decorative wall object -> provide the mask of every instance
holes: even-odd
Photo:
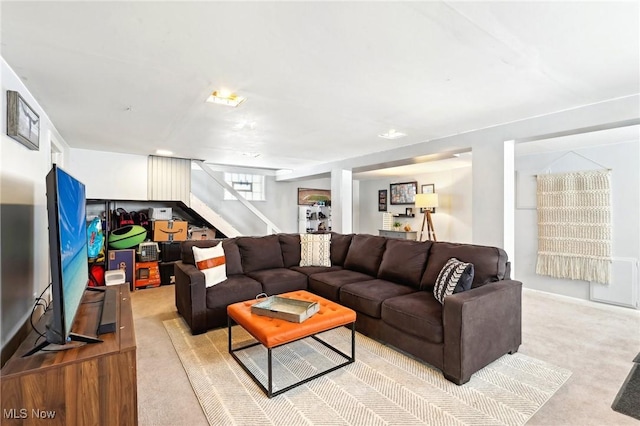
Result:
[[[391,230],[393,226],[394,218],[393,214],[391,213],[385,212],[384,214],[383,212],[383,217],[382,230]]]
[[[18,141],[31,150],[39,150],[40,119],[38,115],[20,95],[18,92],[7,90],[7,135]]]
[[[435,184],[425,184],[421,186],[421,193],[425,194],[430,193],[430,194],[435,193]],[[436,212],[436,208],[434,207],[429,209],[428,209],[431,213],[435,213]],[[420,208],[420,213],[424,213],[427,209],[425,208]]]
[[[417,192],[417,182],[407,182],[401,183],[390,184],[390,205],[410,204],[414,204],[415,200],[415,195]]]
[[[590,281],[609,284],[610,280],[611,254],[611,223],[610,170],[595,170],[569,173],[537,175],[538,251],[536,273],[554,277]]]
[[[378,207],[378,211],[381,212],[386,212],[387,210],[387,190],[379,190],[378,193],[378,202],[379,200]]]
[[[331,190],[320,189],[298,188],[298,205],[308,205],[323,204],[329,206],[331,201]]]

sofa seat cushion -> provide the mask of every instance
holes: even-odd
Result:
[[[214,286],[207,288],[206,293],[206,304],[208,309],[223,307],[236,302],[254,299],[258,294],[262,293],[262,286],[259,282],[244,275],[231,275],[224,281]]]
[[[388,239],[386,246],[378,273],[378,278],[393,282],[410,286],[419,289],[421,278],[425,269],[429,250],[432,243],[431,241],[421,242],[397,239]]]
[[[362,234],[358,234],[353,236],[345,261],[343,266],[347,269],[370,275],[376,278],[387,240],[385,237]]]
[[[236,238],[236,242],[239,248],[244,273],[277,268],[284,268],[284,264],[279,236],[274,234],[262,237],[240,237]]]
[[[391,298],[384,301],[382,305],[382,313],[381,317],[384,322],[400,330],[433,343],[442,343],[444,338],[442,314],[443,310],[443,306],[435,298],[432,292],[426,291],[418,291],[410,294]]]
[[[338,301],[340,288],[344,285],[349,283],[372,280],[374,277],[358,272],[345,269],[337,270],[337,271],[317,273],[309,276],[309,290],[318,295],[333,301]]]
[[[434,242],[431,247],[427,264],[424,274],[421,281],[421,289],[428,290],[433,290],[434,285],[440,272],[450,258],[456,258],[465,263],[472,263],[474,266],[474,276],[471,288],[477,288],[487,283],[502,280],[507,278],[507,254],[503,249],[494,247],[468,244],[463,244],[443,242]]]
[[[246,273],[249,277],[254,279],[262,284],[262,292],[266,293],[269,296],[286,292],[298,290],[307,290],[307,276],[299,272],[284,268],[275,268],[273,269],[268,269]]]
[[[289,268],[291,269],[309,276],[319,273],[337,271],[344,269],[340,266],[336,265],[333,265],[329,267],[317,266],[303,266],[305,267],[296,266]]]
[[[402,285],[379,279],[373,280],[346,284],[340,288],[340,303],[362,313],[374,318],[381,318],[381,308],[382,304],[386,299],[415,292],[416,290],[408,286]]]

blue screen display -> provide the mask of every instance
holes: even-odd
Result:
[[[69,333],[83,294],[88,282],[88,262],[86,223],[86,209],[85,186],[62,170],[57,167],[57,183],[58,217],[61,269],[65,336]]]

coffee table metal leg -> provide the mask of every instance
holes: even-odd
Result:
[[[355,361],[355,322],[351,324],[352,334],[351,332],[352,348],[352,361]]]
[[[270,399],[273,395],[272,387],[273,383],[272,368],[272,349],[268,347],[268,390],[267,394]]]

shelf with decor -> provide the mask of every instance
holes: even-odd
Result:
[[[308,233],[315,232],[330,231],[332,226],[331,219],[331,207],[324,205],[314,205],[310,206],[299,206],[298,219],[298,229],[299,233]]]

